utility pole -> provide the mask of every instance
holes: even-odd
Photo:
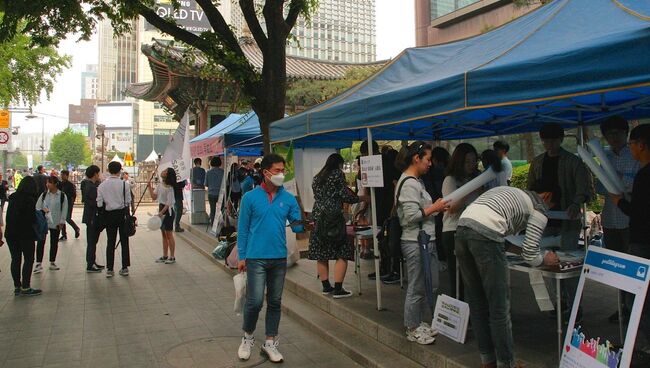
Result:
[[[97,124],[96,126],[97,134],[96,138],[102,139],[101,140],[101,171],[103,174],[104,170],[104,164],[105,144],[105,125],[103,124]]]

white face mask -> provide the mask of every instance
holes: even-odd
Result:
[[[284,182],[284,177],[285,177],[283,173],[277,173],[279,174],[272,175],[270,178],[271,183],[275,186],[278,187],[282,186]]]

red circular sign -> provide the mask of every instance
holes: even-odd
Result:
[[[8,133],[4,131],[0,131],[0,144],[7,144],[9,141],[9,135]]]

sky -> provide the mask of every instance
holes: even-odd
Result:
[[[68,112],[68,104],[79,104],[81,92],[81,74],[87,64],[98,64],[98,43],[96,35],[90,41],[82,42],[77,42],[74,36],[62,42],[59,47],[60,53],[72,56],[72,67],[66,70],[58,77],[52,94],[49,100],[43,95],[40,103],[32,109],[36,114],[44,118],[46,131],[53,134],[62,130],[67,126]],[[376,8],[377,60],[393,58],[399,54],[404,48],[415,46],[414,11],[414,2],[410,0],[375,0]],[[23,114],[12,114],[12,123],[13,127],[20,126],[20,133],[41,132],[41,119],[26,120]]]

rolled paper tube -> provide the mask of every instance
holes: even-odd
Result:
[[[579,155],[587,166],[596,176],[601,182],[605,188],[609,193],[620,195],[623,192],[618,189],[616,185],[611,182],[609,178],[606,174],[604,170],[598,165],[589,152],[582,147],[578,145],[578,153]]]
[[[492,169],[493,168],[489,168],[478,176],[464,185],[454,191],[442,199],[448,201],[457,202],[471,193],[482,186],[495,179],[497,175]]]
[[[617,188],[620,192],[624,192],[625,188],[620,178],[613,165],[607,156],[598,139],[593,139],[586,143],[588,146],[600,162],[600,165],[610,180]]]

